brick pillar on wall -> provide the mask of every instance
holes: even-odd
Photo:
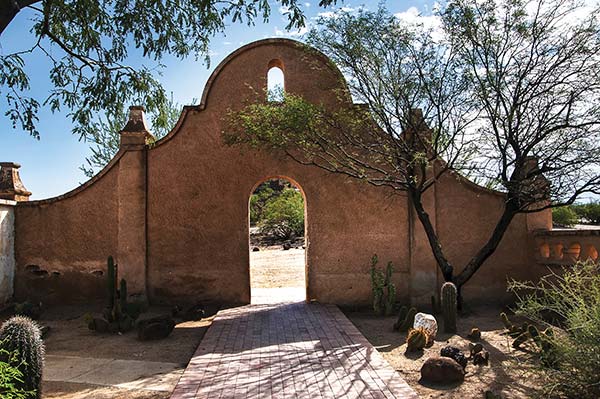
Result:
[[[437,296],[438,285],[438,266],[432,251],[425,231],[411,203],[410,197],[406,196],[408,200],[409,239],[410,269],[410,280],[409,287],[411,304],[426,309],[431,306],[431,296]],[[414,109],[411,114],[412,120],[411,126],[405,133],[407,137],[407,142],[412,143],[423,151],[428,152],[432,137],[432,132],[427,126],[420,109]],[[423,206],[428,214],[434,229],[437,230],[436,217],[437,212],[436,193],[436,183],[422,195]],[[433,174],[434,170],[429,170],[427,174]],[[416,139],[411,139],[413,134]]]
[[[147,227],[146,214],[147,176],[147,142],[153,139],[146,125],[143,107],[130,107],[129,119],[125,127],[120,133],[120,150],[125,152],[119,160],[118,195],[118,243],[117,258],[119,278],[124,278],[127,282],[128,292],[130,297],[146,300],[147,262],[147,238],[146,231]]]

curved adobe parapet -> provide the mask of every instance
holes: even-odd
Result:
[[[536,231],[533,235],[535,239],[535,257],[538,263],[550,266],[554,266],[558,265],[563,266],[571,265],[578,261],[585,261],[590,260],[596,262],[600,261],[598,253],[600,249],[600,229],[556,229],[547,231]]]
[[[230,53],[214,70],[205,84],[200,103],[194,106],[186,106],[174,128],[165,136],[152,146],[157,147],[168,141],[177,134],[188,114],[208,110],[216,96],[231,102],[232,107],[242,104],[248,100],[258,100],[253,94],[261,95],[266,86],[268,71],[274,67],[280,68],[285,74],[285,91],[301,95],[310,100],[351,104],[352,100],[345,78],[335,64],[325,55],[316,49],[295,40],[280,38],[269,38],[250,43]]]
[[[44,199],[38,200],[18,202],[18,206],[35,206],[53,203],[72,197],[82,192],[100,180],[119,162],[120,158],[124,155],[125,151],[119,150],[108,164],[89,180],[77,187],[61,195]]]

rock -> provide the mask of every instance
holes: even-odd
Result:
[[[459,348],[451,346],[447,346],[442,348],[440,352],[441,356],[453,359],[457,363],[464,369],[467,366],[468,360],[460,350]]]
[[[415,316],[413,326],[414,329],[423,328],[428,334],[432,341],[436,337],[438,329],[437,322],[434,316],[429,314],[423,313],[417,313]]]
[[[108,332],[109,330],[109,324],[107,320],[103,318],[98,317],[94,317],[90,323],[88,325],[89,329],[92,330],[102,333]]]
[[[175,325],[175,323],[170,316],[159,316],[157,317],[139,320],[136,324],[138,339],[143,341],[161,339],[168,337],[173,330]]]
[[[288,243],[284,243],[283,246],[283,250],[287,250],[291,249],[291,245]]]
[[[483,349],[483,345],[479,343],[475,344],[471,343],[469,344],[470,356],[473,357],[474,355],[475,354],[481,352]]]
[[[467,338],[474,341],[479,341],[481,338],[481,331],[477,328],[472,328],[470,334],[467,335]]]
[[[481,350],[472,356],[474,366],[475,365],[488,365],[489,357],[489,352],[485,350]]]
[[[198,320],[202,319],[204,317],[205,313],[204,307],[202,303],[198,303],[190,306],[181,306],[177,305],[173,308],[172,312],[172,316],[180,319],[185,321]]]
[[[450,384],[464,381],[464,377],[465,373],[462,367],[454,360],[448,357],[433,357],[426,360],[421,369],[421,378],[424,382],[440,384]]]
[[[252,251],[255,252],[261,251],[260,250],[260,248],[258,247],[253,247]]]

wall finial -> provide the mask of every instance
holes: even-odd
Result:
[[[28,201],[31,194],[24,186],[20,178],[18,170],[21,165],[11,162],[0,162],[0,199],[3,199],[17,201]]]
[[[119,133],[121,138],[120,143],[120,148],[133,149],[138,149],[149,142],[154,141],[154,137],[149,130],[145,118],[145,108],[142,106],[131,106],[129,109],[129,118],[124,128]]]

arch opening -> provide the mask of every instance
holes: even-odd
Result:
[[[248,206],[249,249],[249,262],[251,303],[256,304],[306,301],[307,297],[306,225],[307,217],[305,196],[298,184],[287,178],[277,177],[267,179],[256,185],[250,195]]]
[[[283,63],[279,60],[275,59],[270,61],[268,65],[267,80],[267,101],[272,102],[281,102],[284,100],[285,86],[284,68]]]

